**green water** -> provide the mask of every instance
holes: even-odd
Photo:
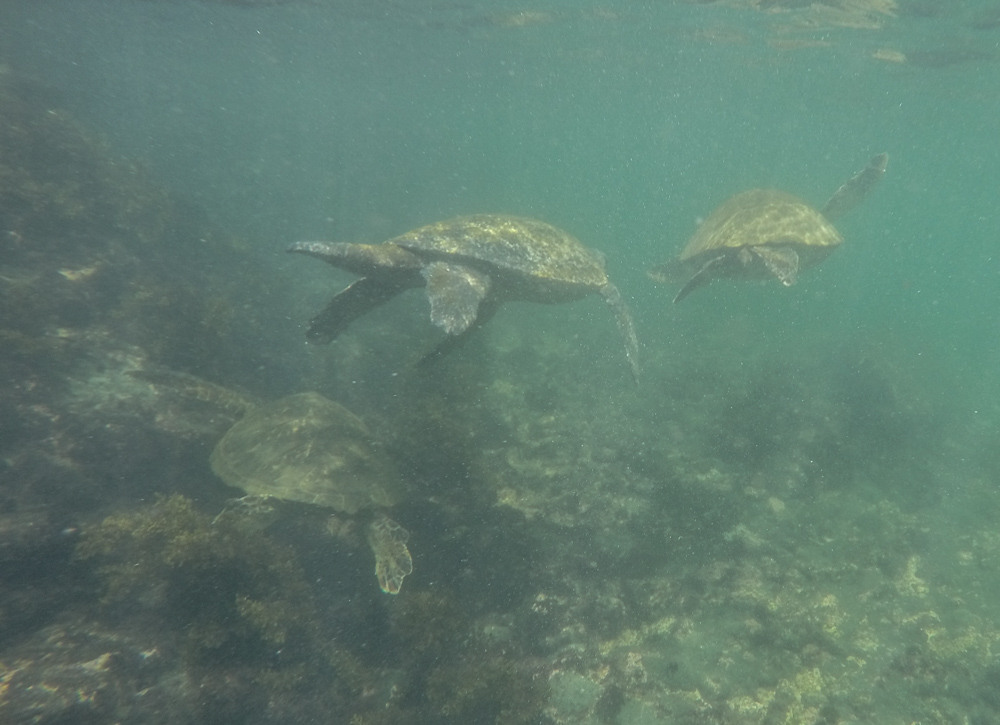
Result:
[[[643,382],[633,387],[612,317],[597,298],[559,306],[508,305],[450,364],[451,389],[416,391],[454,414],[474,481],[448,481],[448,464],[408,441],[415,480],[434,479],[433,495],[464,484],[525,515],[540,562],[529,583],[497,598],[465,591],[477,616],[525,611],[539,592],[574,586],[573,549],[596,568],[578,578],[630,602],[621,624],[595,594],[587,656],[557,661],[563,642],[537,655],[577,675],[554,678],[551,717],[560,722],[961,724],[998,722],[1000,456],[1000,304],[1000,5],[991,0],[831,3],[710,2],[489,4],[414,2],[293,3],[262,7],[180,2],[41,2],[0,7],[3,60],[59,89],[62,104],[169,187],[191,195],[222,226],[240,233],[274,275],[240,280],[297,328],[352,276],[282,252],[297,239],[377,242],[450,215],[489,212],[536,217],[562,227],[607,256],[609,272],[633,309],[642,346]],[[757,185],[781,188],[819,205],[877,152],[889,153],[887,175],[865,203],[838,223],[845,245],[789,289],[773,282],[716,282],[672,306],[676,286],[653,284],[644,270],[678,253],[701,219],[730,195]],[[415,352],[435,340],[422,293],[411,292],[361,321],[328,349],[287,353],[289,369],[265,395],[317,388],[349,405],[384,435],[403,437],[393,424],[424,425],[425,405],[402,380]],[[412,590],[433,589],[431,552],[420,554],[418,531]],[[262,329],[260,346],[286,344],[288,328]],[[622,695],[617,707],[593,691],[593,682]]]
[[[538,216],[567,229],[607,254],[615,276],[633,300],[649,346],[674,342],[677,326],[732,305],[763,305],[757,318],[830,330],[889,324],[927,342],[928,353],[959,348],[985,362],[990,356],[991,323],[996,147],[992,123],[998,103],[995,80],[996,31],[982,27],[996,8],[990,3],[901,3],[895,18],[877,12],[846,17],[881,23],[882,29],[841,28],[821,23],[827,16],[803,8],[765,13],[710,4],[488,6],[378,3],[332,9],[298,4],[257,10],[182,3],[141,4],[44,3],[33,11],[13,8],[5,30],[23,65],[50,76],[123,152],[145,158],[162,177],[193,193],[226,222],[253,235],[264,255],[299,237],[377,241],[430,221],[461,213],[492,211]],[[777,186],[819,203],[876,151],[890,151],[890,173],[876,200],[842,223],[848,245],[789,294],[712,290],[688,310],[664,313],[665,294],[645,281],[643,269],[677,251],[704,215],[729,195],[753,185]],[[872,58],[880,49],[914,56],[899,64]],[[516,26],[518,11],[537,13]]]

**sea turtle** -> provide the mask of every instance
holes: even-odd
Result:
[[[229,429],[209,456],[212,469],[225,483],[244,491],[252,497],[268,497],[323,506],[348,514],[375,509],[374,519],[368,524],[366,538],[376,557],[376,574],[383,592],[398,594],[404,577],[412,572],[412,558],[406,546],[408,532],[379,509],[400,503],[404,493],[402,483],[363,422],[344,407],[314,392],[291,395],[252,409]]]
[[[478,215],[455,218],[421,227],[377,245],[299,241],[288,250],[316,257],[334,266],[362,276],[334,297],[323,311],[313,318],[306,336],[313,342],[329,343],[354,320],[407,289],[425,285],[430,302],[431,321],[451,336],[436,350],[440,354],[456,344],[470,330],[489,321],[502,302],[512,300],[548,303],[569,302],[598,292],[612,309],[623,338],[633,377],[638,378],[638,344],[630,312],[615,285],[607,277],[603,255],[588,248],[566,232],[541,221],[504,215]]]
[[[799,270],[819,263],[844,241],[831,222],[859,204],[882,178],[889,155],[882,153],[875,156],[866,167],[841,186],[819,211],[791,194],[771,189],[752,189],[731,197],[709,215],[688,242],[679,257],[651,269],[648,274],[655,280],[664,282],[688,279],[672,301],[678,302],[700,286],[720,277],[751,278],[777,277],[786,287],[794,284]]]
[[[225,483],[248,494],[230,503],[219,516],[237,516],[263,528],[277,517],[278,500],[298,502],[326,507],[346,516],[348,520],[331,518],[327,529],[332,533],[349,531],[358,520],[369,521],[364,535],[376,558],[376,574],[383,592],[397,594],[405,576],[412,572],[412,558],[406,546],[408,532],[385,514],[384,510],[401,502],[405,494],[403,483],[365,424],[346,408],[314,392],[299,393],[266,403],[234,390],[183,373],[167,370],[131,370],[130,375],[176,395],[172,397],[207,405],[218,412],[215,418],[233,422],[210,454],[211,468]],[[170,429],[177,429],[176,417],[200,419],[200,411],[191,409],[171,413],[165,413]],[[192,425],[178,427],[183,431],[192,430]]]

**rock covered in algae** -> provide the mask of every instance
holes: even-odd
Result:
[[[348,722],[353,703],[367,684],[370,671],[344,646],[333,644],[326,619],[317,605],[314,583],[299,564],[292,548],[237,516],[213,518],[182,496],[173,495],[136,510],[119,512],[85,528],[76,551],[78,562],[92,562],[104,593],[101,607],[73,620],[72,632],[100,631],[111,625],[124,644],[108,643],[73,654],[66,667],[52,668],[66,659],[65,635],[42,643],[22,657],[39,663],[24,681],[26,687],[42,682],[55,686],[57,698],[38,691],[31,697],[7,698],[13,702],[38,703],[61,717],[63,703],[74,704],[78,688],[97,693],[96,716],[83,707],[63,719],[7,720],[0,685],[0,722],[302,722],[325,718],[333,722]],[[98,672],[79,677],[77,661],[100,663],[103,652],[110,652],[111,678]],[[143,687],[166,691],[154,701],[131,694]],[[118,702],[134,708],[148,721],[119,708]],[[142,659],[127,652],[142,651],[154,656]],[[147,675],[148,665],[162,664]],[[173,716],[152,719],[162,711]],[[164,697],[176,699],[160,707]],[[191,711],[178,713],[182,705]]]
[[[228,431],[211,454],[211,467],[227,483],[248,493],[325,506],[348,513],[370,508],[394,505],[402,499],[402,485],[388,460],[382,454],[364,423],[346,408],[314,392],[289,396],[254,409]]]
[[[171,646],[163,642],[155,632],[118,622],[112,627],[80,617],[65,617],[33,633],[24,632],[16,645],[5,647],[0,690],[0,723],[61,723],[140,722],[151,725],[198,721],[197,694],[179,668]]]

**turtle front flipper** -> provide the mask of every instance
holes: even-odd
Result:
[[[628,307],[616,286],[609,281],[600,290],[603,297],[612,310],[623,339],[627,359],[629,363],[633,379],[638,384],[640,372],[639,359],[639,345],[632,316]]]
[[[867,166],[842,185],[826,203],[821,210],[821,214],[832,221],[853,209],[864,200],[881,179],[886,169],[889,154],[883,152],[873,157]]]
[[[491,282],[489,277],[469,267],[439,261],[431,263],[422,269],[421,273],[426,280],[427,292],[431,306],[431,321],[450,335],[459,335],[465,332],[476,320],[480,304],[490,290]]]
[[[487,323],[495,315],[502,301],[494,295],[490,295],[480,303],[477,316],[475,322],[461,334],[447,336],[429,352],[421,357],[417,364],[421,367],[425,367],[464,345],[472,333]]]
[[[379,513],[369,525],[366,538],[376,558],[376,575],[383,593],[398,594],[404,578],[413,571],[412,557],[406,545],[409,535],[408,531],[386,515]]]
[[[777,247],[764,245],[749,248],[763,261],[766,268],[786,286],[792,286],[796,281],[799,268],[799,256],[795,250],[788,247]]]
[[[388,278],[366,277],[357,280],[332,298],[325,308],[312,319],[306,334],[308,341],[319,344],[328,344],[345,330],[355,320],[391,299],[407,289],[418,286],[421,281],[419,275],[414,275]]]
[[[726,254],[721,254],[708,260],[683,286],[677,293],[673,299],[673,303],[677,303],[687,296],[696,289],[707,284],[717,277],[726,259]]]

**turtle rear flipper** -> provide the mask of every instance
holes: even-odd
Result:
[[[888,154],[883,152],[873,157],[867,166],[842,185],[826,203],[821,210],[821,214],[831,221],[850,211],[863,201],[881,179],[887,167]]]
[[[700,287],[709,283],[718,276],[718,271],[725,262],[726,255],[721,254],[708,260],[683,286],[677,293],[672,302],[676,304],[692,292]]]
[[[450,335],[459,335],[465,332],[476,320],[480,304],[490,290],[491,282],[489,277],[467,266],[451,264],[438,261],[428,265],[420,272],[426,280],[427,292],[431,306],[431,321]]]
[[[672,259],[655,266],[647,271],[647,275],[656,282],[665,283],[680,283],[685,281],[690,273],[690,266],[677,259]]]
[[[334,296],[323,310],[312,318],[306,334],[308,341],[319,344],[328,344],[345,330],[352,322],[406,290],[419,285],[419,277],[414,275],[395,278],[376,278],[362,277]]]
[[[627,358],[633,379],[637,383],[639,382],[640,368],[638,359],[639,353],[639,346],[633,319],[629,309],[616,286],[610,282],[601,287],[600,292],[614,314],[618,327],[623,339]]]
[[[423,266],[423,262],[414,254],[395,244],[379,244],[375,245],[350,243],[314,242],[298,242],[289,247],[288,252],[307,255],[320,259],[335,267],[363,276],[370,276],[387,270],[391,271],[418,270]]]

